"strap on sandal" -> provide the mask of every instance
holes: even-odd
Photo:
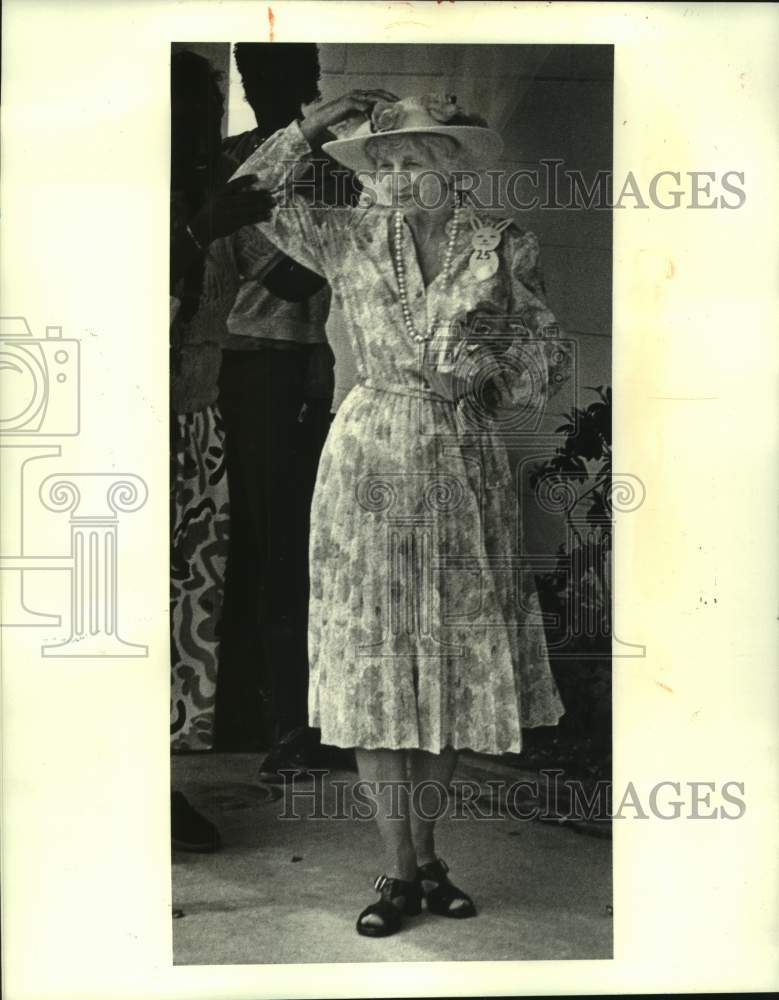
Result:
[[[476,916],[477,911],[473,899],[447,879],[448,865],[441,858],[418,867],[417,878],[426,901],[428,910],[438,915],[460,919]],[[451,906],[457,901],[461,901],[459,905]]]
[[[391,878],[385,875],[380,875],[375,880],[374,887],[382,896],[377,902],[366,907],[359,915],[356,927],[358,933],[364,936],[381,937],[396,933],[402,927],[402,915],[415,915],[421,912],[421,887],[418,881],[407,881]],[[365,923],[365,918],[373,914],[380,918],[382,924]],[[399,906],[393,900],[403,900]]]

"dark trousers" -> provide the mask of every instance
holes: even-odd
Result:
[[[330,424],[330,400],[305,400],[305,380],[311,348],[304,346],[294,350],[224,351],[220,382],[220,405],[225,425],[231,523],[216,712],[216,749],[249,751],[265,748],[291,729],[306,724],[308,675],[307,636],[309,514],[318,461]]]

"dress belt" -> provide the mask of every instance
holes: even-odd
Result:
[[[362,387],[373,391],[414,398],[419,398],[445,404],[456,412],[458,403],[424,387],[392,383],[384,383],[377,385],[369,378],[356,381],[355,388]],[[469,432],[453,414],[456,424],[456,433],[462,443],[477,447],[481,451],[494,449],[505,454],[505,449],[492,429],[487,427],[475,434]],[[507,486],[511,483],[511,475],[508,463],[504,462],[506,468],[491,470],[492,474],[485,484],[488,489]]]
[[[407,385],[400,383],[382,383],[378,385],[368,378],[360,380],[355,384],[373,391],[415,398],[427,399],[433,402],[442,403],[454,408],[458,404],[453,400],[443,396],[431,389],[427,389],[422,386]]]

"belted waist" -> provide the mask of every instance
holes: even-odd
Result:
[[[458,403],[454,400],[446,397],[423,385],[418,385],[398,383],[384,383],[378,384],[369,378],[360,380],[355,385],[374,391],[414,398],[427,399],[434,402],[442,403],[455,408]]]
[[[504,447],[499,437],[489,421],[485,421],[480,425],[469,428],[457,411],[459,400],[453,400],[442,395],[427,387],[400,383],[384,383],[378,384],[368,378],[356,382],[354,388],[365,388],[376,392],[423,399],[446,404],[450,409],[454,432],[461,445],[477,448],[479,452],[490,451],[503,455],[503,459],[490,467],[486,487],[490,489],[511,485],[511,474]]]

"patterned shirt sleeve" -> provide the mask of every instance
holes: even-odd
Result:
[[[275,204],[269,220],[257,224],[257,228],[274,244],[290,257],[319,274],[328,277],[328,259],[333,254],[329,246],[333,229],[328,222],[333,210],[313,207],[291,190],[291,182],[294,178],[296,167],[311,156],[312,151],[296,120],[286,127],[278,131],[249,156],[233,175],[232,179],[244,176],[254,176],[259,184],[273,193]]]
[[[252,225],[243,227],[234,233],[232,237],[237,266],[242,280],[255,279],[260,278],[277,264],[285,255],[260,231],[259,227]]]

